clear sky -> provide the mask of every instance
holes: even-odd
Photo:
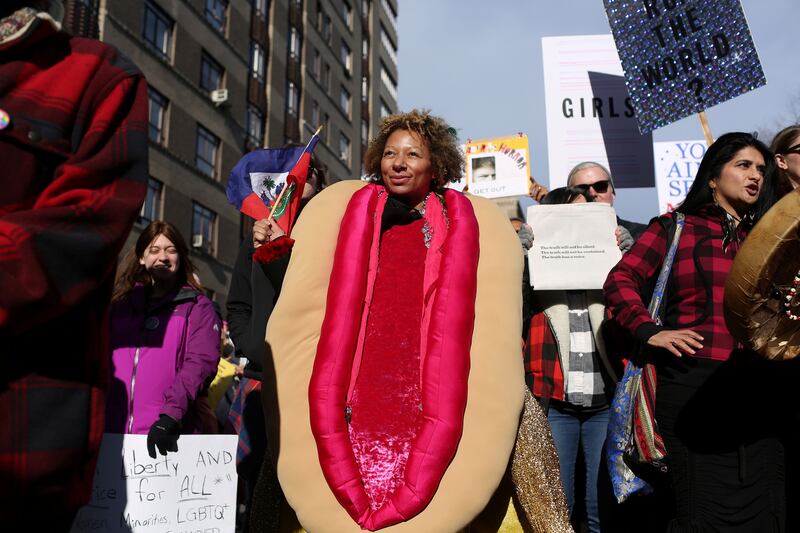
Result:
[[[534,178],[548,184],[548,173],[541,37],[610,33],[602,0],[399,0],[398,36],[399,60],[399,109],[427,108],[442,116],[459,131],[460,138],[482,138],[524,132],[529,135]],[[759,131],[761,139],[768,143],[772,135],[783,126],[800,120],[800,0],[742,0],[743,5],[767,80],[766,86],[707,110],[710,126],[715,137],[727,131]],[[619,191],[615,206],[622,217],[645,222],[657,213],[656,189]],[[676,141],[704,138],[696,115],[654,131],[654,141]]]

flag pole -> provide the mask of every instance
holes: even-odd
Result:
[[[288,190],[289,186],[284,186],[279,195],[273,203],[273,206],[270,212],[268,219],[273,219],[274,214],[281,201],[283,197],[285,192]],[[302,157],[305,152],[313,140],[322,130],[324,125],[320,125],[309,141],[295,164],[296,165]]]

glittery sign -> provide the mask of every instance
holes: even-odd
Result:
[[[603,0],[625,75],[627,85],[641,133],[645,133],[728,100],[766,84],[766,80],[739,0]]]

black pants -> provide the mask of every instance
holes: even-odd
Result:
[[[780,401],[770,401],[770,391],[780,391],[780,373],[775,363],[760,360],[747,352],[735,352],[729,361],[721,362],[685,357],[677,358],[665,356],[658,359],[658,376],[656,406],[656,420],[667,449],[672,510],[667,532],[715,532],[768,533],[786,531],[785,464],[782,434],[788,422],[786,413]],[[780,393],[771,396],[775,400]]]

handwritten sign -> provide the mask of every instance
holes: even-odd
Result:
[[[79,511],[71,529],[72,533],[95,531],[137,533],[182,533],[187,532],[222,533],[234,531],[235,519],[237,484],[235,455],[237,443],[236,435],[182,435],[178,441],[179,451],[152,459],[147,452],[145,435],[105,434],[102,443],[90,502]]]
[[[465,153],[467,185],[471,194],[491,198],[498,198],[528,194],[530,171],[529,148],[528,137],[524,133],[518,135],[479,140],[468,140],[464,147]]]
[[[624,72],[640,131],[648,132],[764,85],[766,80],[739,0],[603,0]]]
[[[597,203],[537,205],[529,207],[527,220],[533,231],[535,238],[528,256],[531,285],[538,290],[600,289],[612,267],[620,260],[621,253],[616,243],[615,232],[617,225],[614,209],[609,204]]]
[[[656,174],[656,181],[659,203],[659,213],[671,212],[684,200],[693,182],[702,159],[705,154],[707,147],[705,141],[699,140],[689,141],[656,142],[653,146]]]

